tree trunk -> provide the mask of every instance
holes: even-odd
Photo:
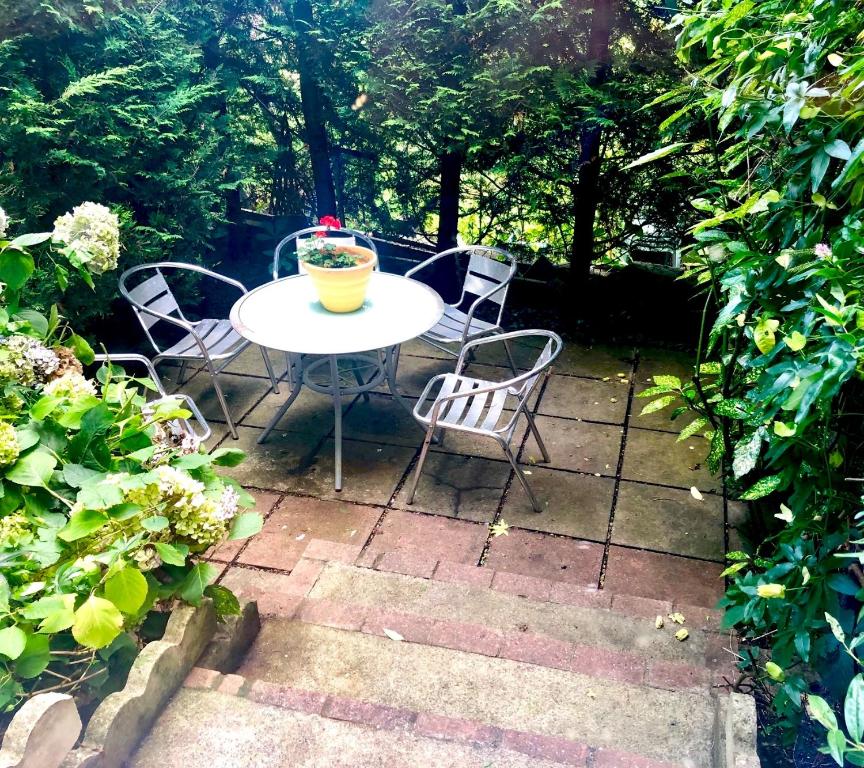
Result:
[[[585,283],[590,273],[590,267],[596,255],[594,248],[594,227],[598,203],[598,190],[601,167],[602,128],[598,125],[585,125],[580,134],[580,147],[577,192],[574,196],[573,231],[570,252],[570,276],[573,283]],[[608,79],[611,67],[610,48],[611,27],[615,0],[594,0],[589,40],[588,57],[595,67],[590,83],[595,88],[600,86]]]
[[[313,177],[317,216],[336,215],[337,210],[330,159],[329,145],[323,108],[323,103],[314,52],[314,43],[309,36],[309,31],[314,25],[310,0],[295,0],[293,8],[297,46],[301,101]]]
[[[437,248],[439,252],[457,246],[461,174],[464,156],[460,151],[443,153],[439,158],[440,166],[439,219],[437,237]]]

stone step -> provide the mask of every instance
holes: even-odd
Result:
[[[292,620],[269,618],[237,673],[249,680],[290,687],[317,694],[462,721],[470,721],[505,731],[514,730],[653,760],[699,768],[711,767],[717,698],[701,691],[670,691],[630,682],[454,649],[393,640],[388,637],[343,630]],[[472,625],[465,641],[476,645],[485,639]],[[636,768],[640,762],[623,762],[620,767]]]
[[[669,605],[654,601],[613,601],[612,605],[594,599],[603,595],[595,590],[584,605],[564,604],[531,599],[464,580],[448,580],[452,576],[492,578],[490,573],[476,567],[470,575],[463,566],[437,569],[438,579],[424,579],[330,562],[316,566],[313,561],[304,560],[292,576],[233,569],[222,583],[247,599],[258,599],[264,613],[329,627],[382,635],[385,628],[401,635],[406,641],[459,649],[670,690],[719,687],[734,679],[732,650],[735,646],[730,636],[698,628],[704,612],[684,616],[689,635],[683,643],[674,637],[680,626],[668,618]],[[665,617],[665,627],[658,629],[655,623],[657,614]],[[293,599],[279,594],[297,592]]]
[[[372,727],[345,714],[337,717],[325,717],[293,708],[264,704],[245,698],[213,691],[184,689],[173,698],[134,757],[127,764],[129,768],[309,768],[398,768],[404,767],[467,768],[557,768],[563,763],[524,753],[532,746],[510,737],[515,749],[490,741],[481,730],[476,733],[479,743],[468,732],[460,739],[435,739],[435,720],[407,722],[398,719]],[[540,742],[539,749],[557,746],[554,742]],[[586,766],[585,758],[581,763],[570,761],[563,764]],[[566,757],[578,757],[578,753],[561,753]],[[641,764],[618,763],[621,767]]]

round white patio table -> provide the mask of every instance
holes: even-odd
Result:
[[[349,313],[331,313],[321,305],[309,275],[297,275],[270,282],[242,296],[231,309],[230,318],[233,327],[241,336],[263,347],[293,354],[299,374],[287,399],[257,441],[263,443],[299,394],[304,384],[314,391],[332,395],[334,405],[335,489],[342,490],[342,396],[369,391],[385,380],[395,399],[411,413],[411,406],[397,390],[396,372],[400,344],[415,338],[432,328],[443,317],[444,305],[442,299],[432,288],[412,279],[377,271],[372,273],[365,302],[359,310]],[[340,381],[338,362],[340,357],[372,363],[377,371],[368,381],[357,375],[357,384],[345,386]],[[325,384],[312,380],[312,373],[329,365],[329,381]],[[310,363],[303,363],[301,355],[321,356]]]

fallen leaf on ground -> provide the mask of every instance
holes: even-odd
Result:
[[[685,620],[684,615],[679,612],[671,613],[667,617],[677,624],[684,624]]]
[[[305,533],[300,533],[296,538],[297,541],[302,541],[305,537]]]
[[[655,620],[655,626],[658,630],[663,628],[665,623],[664,619],[662,615],[658,615]]]
[[[490,531],[493,536],[497,537],[503,535],[509,535],[509,524],[502,520],[500,522],[494,523],[490,525]]]
[[[675,633],[675,637],[678,641],[682,642],[688,639],[689,633],[687,629],[682,629]]]
[[[399,633],[393,630],[384,627],[383,631],[386,636],[390,639],[396,641],[403,641],[404,637]]]
[[[703,496],[701,492],[693,485],[690,489],[691,496],[697,500],[703,500]]]

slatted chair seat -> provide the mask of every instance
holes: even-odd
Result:
[[[191,360],[199,360],[205,363],[231,434],[236,439],[238,434],[218,378],[219,374],[244,350],[252,344],[235,332],[228,319],[206,319],[191,321],[186,318],[163,274],[165,270],[194,272],[231,286],[245,294],[247,290],[242,283],[199,266],[172,262],[160,262],[152,264],[141,264],[126,270],[119,278],[119,291],[129,302],[156,354],[152,361],[154,365],[166,359],[180,360],[181,364],[179,380],[181,385],[186,364]],[[152,331],[160,322],[186,331],[179,339],[165,349]],[[274,393],[278,393],[278,383],[266,351],[260,348]],[[131,287],[127,284],[133,276],[147,276]],[[221,361],[217,367],[213,361]]]
[[[430,444],[438,434],[450,429],[494,438],[502,448],[516,475],[531,501],[533,509],[538,512],[542,510],[510,447],[520,416],[524,416],[546,462],[549,456],[527,404],[542,377],[548,376],[551,366],[563,347],[560,337],[551,331],[539,330],[526,330],[470,341],[463,346],[454,373],[441,374],[430,379],[417,401],[413,413],[418,422],[426,427],[426,435],[408,495],[407,503],[412,505]],[[478,346],[498,341],[506,341],[537,336],[548,340],[530,370],[505,381],[495,382],[462,375],[468,355]],[[506,410],[508,404],[512,404],[512,410]]]
[[[494,332],[499,327],[494,323],[468,316],[466,312],[452,306],[447,306],[441,319],[434,327],[427,332],[424,336],[442,343],[454,343],[461,342],[463,338],[469,339],[487,335]]]
[[[174,344],[163,351],[163,356],[181,359],[185,358],[190,359],[201,358],[201,351],[197,338],[201,341],[212,359],[219,359],[229,356],[233,356],[239,346],[248,344],[233,328],[229,319],[204,319],[194,324],[195,336],[191,333],[187,334]]]

